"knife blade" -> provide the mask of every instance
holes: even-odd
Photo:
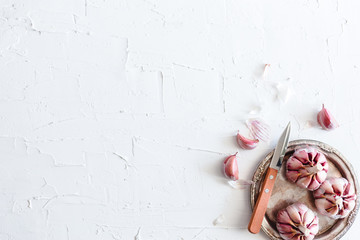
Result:
[[[260,231],[263,219],[265,215],[269,199],[270,199],[272,191],[276,178],[277,174],[281,167],[288,143],[290,132],[291,126],[289,122],[279,139],[276,147],[271,161],[260,192],[251,217],[248,227],[249,232],[256,234]]]

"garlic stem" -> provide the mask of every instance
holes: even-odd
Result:
[[[310,234],[310,230],[304,226],[303,225],[299,225],[298,228],[303,234],[305,237],[309,236]]]
[[[343,198],[340,196],[335,196],[335,202],[339,209],[342,209],[343,207]]]
[[[311,174],[315,174],[319,172],[323,169],[323,166],[318,162],[317,164],[309,168],[308,167],[308,172]]]

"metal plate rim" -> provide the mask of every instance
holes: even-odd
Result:
[[[352,225],[359,210],[359,183],[354,169],[352,165],[338,150],[331,146],[327,144],[320,141],[308,139],[300,139],[294,140],[289,142],[288,147],[293,147],[299,145],[314,145],[330,153],[337,155],[345,164],[349,169],[354,181],[354,186],[357,191],[356,206],[350,214],[348,218],[347,225],[333,240],[337,240],[344,236],[344,235],[349,229]],[[252,180],[254,183],[250,187],[250,201],[251,209],[253,210],[255,203],[256,187],[256,183],[261,180],[261,177],[256,173],[265,171],[265,167],[271,159],[274,152],[274,149],[266,155],[264,159],[260,161],[254,173]],[[270,239],[275,240],[281,239],[271,234],[268,230],[263,222],[261,228]]]

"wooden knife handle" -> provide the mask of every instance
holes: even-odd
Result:
[[[248,227],[249,232],[256,234],[260,231],[263,219],[265,215],[265,213],[267,209],[268,202],[270,198],[272,191],[276,178],[278,171],[278,170],[269,167],[266,174],[261,191],[259,194],[258,198],[253,211]]]

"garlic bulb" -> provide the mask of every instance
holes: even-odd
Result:
[[[299,187],[306,188],[311,191],[318,189],[325,180],[327,175],[328,169],[328,165],[327,161],[325,157],[322,153],[315,149],[310,147],[304,147],[306,148],[297,149],[293,154],[287,161],[286,166],[286,175],[289,180],[297,184]]]
[[[295,203],[279,211],[277,215],[277,221],[276,226],[279,232],[281,237],[286,240],[312,240],[317,233],[319,229],[318,218],[313,211],[309,209],[306,205],[299,203]]]
[[[249,150],[253,149],[258,145],[259,141],[258,139],[250,139],[246,138],[239,133],[237,135],[237,142],[240,147],[244,149]]]
[[[343,178],[330,178],[325,181],[320,187],[320,188],[313,192],[315,200],[315,204],[320,213],[328,216],[335,219],[342,218],[346,217],[355,207],[356,195],[353,186],[349,183],[347,179]]]
[[[237,159],[236,152],[236,154],[229,156],[224,162],[224,172],[225,176],[233,180],[237,180],[239,179],[239,175]]]
[[[339,127],[339,125],[335,119],[332,115],[324,106],[324,103],[322,106],[322,110],[318,113],[317,118],[318,123],[322,126],[323,129],[327,130],[331,130],[335,128]]]

